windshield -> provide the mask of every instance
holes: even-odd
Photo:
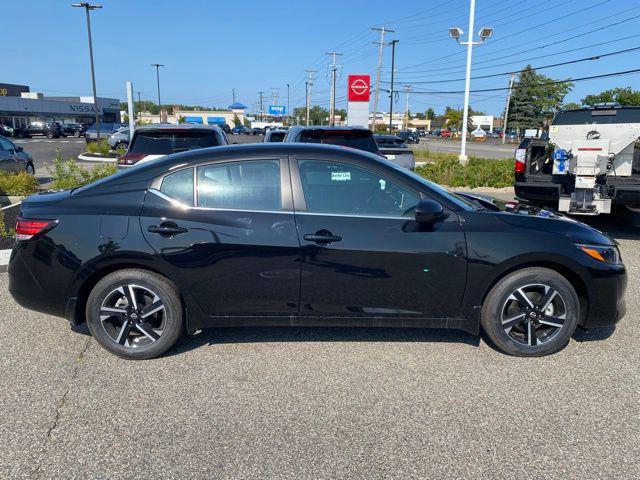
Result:
[[[217,146],[219,145],[217,137],[213,131],[169,130],[162,131],[137,131],[134,136],[133,142],[129,149],[129,153],[136,153],[162,155],[166,155],[185,151]]]
[[[366,130],[310,130],[308,131],[303,131],[299,140],[304,143],[319,143],[343,146],[365,151],[376,154],[380,153],[370,131]]]

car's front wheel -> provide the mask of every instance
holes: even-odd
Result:
[[[545,268],[534,267],[520,270],[510,274],[500,280],[490,291],[482,307],[481,324],[489,339],[501,350],[509,354],[519,356],[542,356],[554,353],[562,349],[568,342],[575,330],[580,316],[580,302],[575,290],[567,279],[556,271]]]
[[[89,330],[100,345],[112,353],[126,359],[149,359],[161,355],[175,344],[183,331],[183,318],[181,301],[175,285],[164,277],[155,273],[136,269],[125,269],[108,274],[95,285],[87,300],[86,317]]]
[[[46,133],[46,137],[49,139],[53,139],[55,135],[54,134],[52,131],[47,131]]]
[[[25,168],[26,173],[30,174],[31,175],[35,175],[35,168],[33,164],[34,163],[28,162]]]

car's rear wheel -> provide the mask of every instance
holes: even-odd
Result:
[[[86,310],[87,324],[93,336],[100,345],[112,353],[126,359],[149,359],[161,355],[174,345],[182,333],[183,325],[182,305],[175,285],[165,278],[155,273],[136,269],[125,269],[108,274],[95,285],[88,298]]]
[[[78,138],[80,137],[81,133],[79,130],[74,130],[73,135],[73,137]]]
[[[509,354],[519,356],[542,356],[554,353],[562,349],[568,342],[575,330],[580,316],[580,303],[577,294],[569,281],[557,272],[546,268],[533,267],[520,270],[510,274],[499,281],[489,292],[482,309],[481,324],[489,339],[501,350]]]
[[[55,135],[54,134],[52,131],[47,131],[46,133],[46,137],[49,139],[53,139]]]
[[[122,150],[126,151],[128,147],[128,143],[124,142],[121,142],[115,145],[115,150]]]
[[[33,164],[34,163],[28,163],[25,168],[26,172],[27,173],[31,175],[35,175],[35,168]]]

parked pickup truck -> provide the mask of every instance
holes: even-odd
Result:
[[[550,206],[562,212],[573,214],[594,215],[611,213],[615,207],[623,206],[635,211],[640,210],[640,107],[621,107],[616,104],[601,104],[593,107],[561,111],[554,118],[549,128],[548,138],[524,139],[515,152],[515,193],[517,197],[541,206]]]

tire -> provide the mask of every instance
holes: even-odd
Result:
[[[485,333],[498,349],[510,355],[528,357],[544,356],[555,353],[566,345],[575,331],[580,315],[580,303],[577,294],[569,281],[558,272],[545,268],[533,267],[520,270],[510,274],[499,281],[488,294],[482,307],[481,324]]]
[[[46,133],[46,137],[49,139],[53,139],[55,135],[54,134],[52,131],[47,131]]]
[[[25,172],[31,175],[35,175],[35,168],[33,164],[31,163],[29,163],[26,165]]]
[[[119,143],[115,145],[115,150],[122,149],[126,151],[128,148],[128,143],[122,142]]]
[[[145,270],[133,269],[125,269],[110,273],[98,282],[92,290],[87,300],[86,317],[88,328],[95,339],[102,347],[121,358],[134,360],[149,359],[162,355],[176,343],[183,331],[183,312],[179,294],[175,285],[163,276]],[[131,308],[133,303],[137,308]]]
[[[73,137],[75,138],[79,138],[81,134],[79,130],[75,130],[73,133]]]

